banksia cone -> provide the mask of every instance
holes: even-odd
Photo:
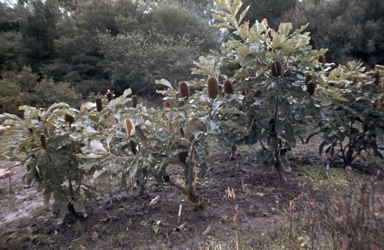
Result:
[[[374,82],[377,86],[379,84],[379,80],[380,76],[378,72],[375,72],[374,75]]]
[[[307,84],[307,91],[311,97],[315,92],[316,86],[316,85],[313,81],[309,81]]]
[[[214,99],[219,93],[219,83],[217,78],[213,76],[211,77],[209,77],[207,81],[208,89],[208,97]]]
[[[374,108],[378,107],[381,103],[381,100],[379,99],[374,99],[376,100],[372,103],[372,107]]]
[[[254,93],[254,97],[258,97],[261,96],[262,92],[260,89],[257,89]]]
[[[134,125],[132,120],[128,118],[127,117],[124,121],[125,129],[128,136],[130,136],[130,135],[135,133],[135,130]]]
[[[64,117],[65,122],[70,124],[74,123],[74,117],[66,113],[65,112]]]
[[[46,140],[44,135],[41,135],[40,138],[42,147],[46,150],[47,150]]]
[[[312,76],[308,74],[306,74],[305,77],[305,83],[307,83],[312,80]]]
[[[190,96],[190,90],[188,84],[184,81],[180,82],[179,85],[180,97],[183,98],[185,97],[187,100]]]
[[[185,135],[183,127],[180,127],[180,133],[182,137],[185,137]]]
[[[230,80],[226,80],[224,83],[224,88],[225,94],[233,94],[233,85],[231,81]]]
[[[103,109],[102,100],[101,98],[97,98],[95,99],[97,111],[99,112]]]
[[[109,89],[106,95],[107,95],[108,102],[112,101],[113,99],[113,94]]]
[[[131,152],[135,155],[137,154],[137,151],[135,141],[131,139],[129,143],[130,143]]]
[[[132,107],[135,108],[137,107],[138,101],[137,97],[138,96],[134,95],[132,97]]]
[[[186,160],[188,156],[188,152],[187,151],[183,151],[179,153],[179,158],[180,162],[184,163],[185,164],[186,164]],[[182,150],[187,150],[187,147],[185,145],[181,144],[179,144],[178,148]]]
[[[319,63],[325,64],[326,60],[325,55],[319,55],[317,59],[318,59]]]
[[[281,61],[278,60],[273,63],[272,62],[271,72],[274,77],[277,77],[282,76],[283,72],[283,67]]]
[[[170,100],[166,100],[164,103],[164,108],[171,108],[172,105]]]

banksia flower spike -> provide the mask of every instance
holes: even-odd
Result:
[[[97,111],[100,112],[103,108],[102,99],[101,98],[97,98],[95,99]]]
[[[219,83],[217,78],[213,76],[211,77],[209,77],[207,81],[208,93],[208,97],[214,99],[219,93]]]
[[[134,140],[131,139],[129,143],[130,143],[131,152],[135,155],[137,154],[136,144]]]
[[[172,106],[171,101],[170,100],[166,100],[164,103],[164,108],[171,108]]]
[[[109,90],[108,90],[106,95],[107,95],[108,102],[112,101],[114,96],[112,92]]]
[[[74,117],[66,113],[65,112],[64,117],[65,122],[70,124],[74,123]]]
[[[132,98],[132,107],[135,108],[136,108],[138,103],[138,99],[136,95],[133,95]]]
[[[319,55],[317,59],[318,59],[319,63],[325,64],[326,60],[326,59],[325,55]]]
[[[188,84],[184,81],[183,81],[179,83],[179,87],[180,95],[181,98],[186,98],[187,100],[190,96],[190,90]]]
[[[272,76],[277,77],[282,76],[283,74],[283,66],[281,61],[278,60],[273,63],[272,64],[271,70]]]
[[[374,82],[377,86],[379,83],[380,77],[379,72],[375,72],[373,76],[374,76]]]
[[[127,117],[124,121],[124,122],[126,133],[128,136],[136,134],[135,133],[135,128],[132,120],[128,118]]]
[[[224,88],[225,94],[233,94],[233,85],[231,81],[230,80],[226,80],[224,83]]]
[[[315,92],[316,86],[316,85],[313,81],[309,81],[307,84],[307,91],[311,97]]]

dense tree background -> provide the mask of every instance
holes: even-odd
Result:
[[[155,79],[164,78],[174,81],[188,80],[192,78],[190,69],[199,56],[218,49],[223,40],[231,39],[210,26],[212,22],[210,9],[217,7],[212,0],[19,0],[15,7],[0,3],[0,63],[1,85],[0,112],[14,111],[21,102],[32,105],[47,105],[55,101],[63,101],[74,102],[91,94],[105,93],[108,88],[119,94],[128,87],[140,95],[153,95],[155,91]],[[384,64],[384,32],[383,25],[384,1],[378,0],[359,1],[355,0],[285,0],[244,0],[243,9],[250,4],[250,9],[244,19],[252,24],[255,20],[267,19],[271,27],[277,29],[280,22],[291,22],[297,27],[310,22],[308,29],[312,37],[311,44],[317,48],[328,48],[327,59],[336,63],[344,63],[348,60],[362,60],[366,65]],[[44,89],[54,89],[55,99],[39,93]],[[7,103],[11,95],[15,101],[12,105]],[[63,90],[64,86],[68,88],[67,94]]]

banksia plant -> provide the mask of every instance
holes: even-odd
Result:
[[[109,89],[106,95],[107,95],[108,102],[112,101],[113,99],[113,94]]]
[[[307,91],[311,97],[315,92],[316,86],[316,85],[313,81],[309,81],[307,84]]]
[[[305,77],[305,83],[307,83],[312,80],[312,76],[308,74],[306,74]]]
[[[231,81],[230,80],[226,80],[224,83],[224,88],[225,94],[233,94],[233,85]]]
[[[207,81],[208,93],[208,97],[214,99],[219,93],[219,83],[217,78],[213,76],[211,77],[209,77]]]
[[[131,151],[135,156],[137,153],[136,144],[134,140],[131,139],[129,143],[130,145]]]
[[[379,72],[375,72],[373,76],[374,76],[374,82],[377,86],[379,83],[380,78],[379,80],[380,77]]]
[[[164,103],[164,108],[171,108],[172,106],[171,101],[170,100],[166,100]]]
[[[187,100],[190,96],[190,90],[188,84],[184,81],[183,81],[179,83],[179,87],[180,95],[181,98],[186,98]]]
[[[65,122],[70,124],[74,123],[74,117],[66,113],[65,112],[64,117]]]
[[[277,77],[282,76],[283,74],[283,66],[281,61],[278,60],[273,63],[272,62],[271,70],[272,76]]]
[[[127,117],[124,121],[125,131],[126,129],[126,133],[129,137],[132,133],[132,136],[135,132],[135,130],[134,125],[132,120],[128,118]]]
[[[103,108],[102,99],[101,98],[97,98],[95,99],[97,111],[100,112]]]
[[[326,59],[325,55],[319,55],[317,59],[318,59],[319,63],[325,64],[326,63]]]
[[[138,99],[136,95],[133,95],[132,98],[132,107],[135,108],[136,108],[138,103]]]

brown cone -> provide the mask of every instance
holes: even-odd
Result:
[[[278,60],[273,63],[272,64],[271,68],[271,72],[274,77],[277,77],[282,76],[283,72],[283,67],[281,61]]]
[[[214,99],[219,93],[219,83],[217,78],[213,76],[211,77],[209,77],[207,81],[208,91],[208,97]]]
[[[172,104],[171,106],[171,101],[170,100],[166,100],[164,103],[164,108],[171,108]]]
[[[74,123],[74,117],[66,113],[65,112],[64,117],[65,122],[70,124]]]
[[[319,63],[325,64],[326,60],[326,59],[325,55],[319,55],[317,59],[318,59]]]
[[[311,97],[315,92],[316,86],[316,85],[313,81],[309,81],[307,84],[307,91]]]
[[[306,74],[305,77],[305,83],[307,83],[312,80],[312,76],[308,74]]]
[[[132,107],[135,108],[136,108],[138,103],[138,99],[136,95],[133,95],[132,98]]]
[[[106,95],[107,95],[108,102],[112,101],[113,99],[113,93],[109,91],[108,91]]]
[[[97,111],[100,112],[103,108],[102,99],[101,98],[97,98],[95,99]]]
[[[263,92],[259,89],[257,89],[254,93],[254,97],[259,97],[262,93]]]
[[[378,72],[375,72],[374,75],[374,82],[377,86],[379,84],[380,76]]]
[[[226,80],[224,83],[224,88],[225,94],[233,94],[233,85],[231,81],[230,80]]]
[[[180,82],[179,85],[180,97],[183,98],[185,97],[187,100],[190,96],[190,90],[188,84],[184,81]]]

